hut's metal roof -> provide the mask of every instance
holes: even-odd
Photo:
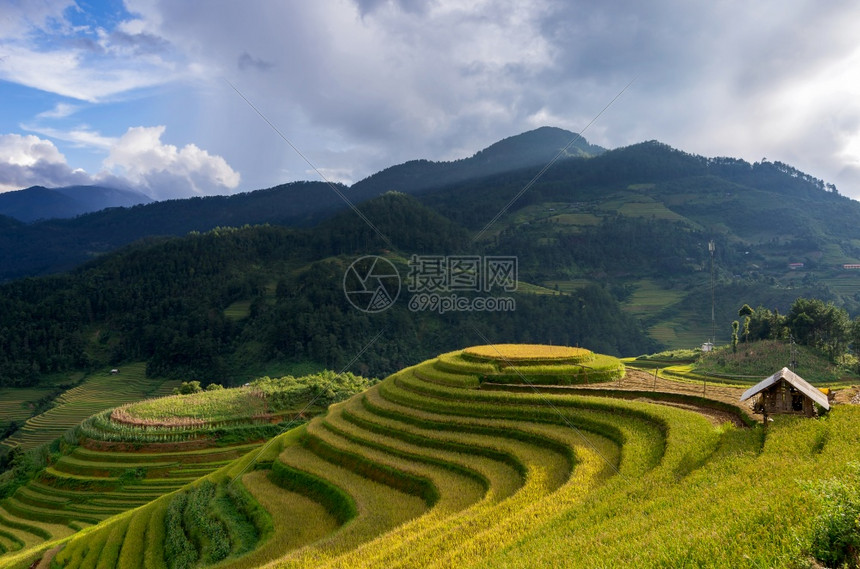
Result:
[[[752,397],[783,379],[789,383],[815,402],[826,409],[830,408],[827,396],[823,393],[786,367],[777,372],[749,389],[741,396],[740,401],[744,401]]]

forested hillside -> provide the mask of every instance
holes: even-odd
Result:
[[[346,366],[364,374],[383,375],[413,361],[480,339],[581,345],[613,355],[636,355],[660,347],[694,347],[709,339],[728,343],[741,303],[786,313],[798,296],[833,302],[854,317],[860,304],[860,274],[841,267],[860,260],[860,204],[838,194],[834,188],[785,164],[694,156],[653,141],[593,155],[584,141],[575,159],[559,160],[532,185],[539,165],[461,181],[422,190],[417,197],[392,192],[359,205],[367,222],[348,209],[310,227],[283,228],[322,203],[346,207],[330,187],[321,183],[303,183],[238,196],[166,202],[27,227],[10,219],[0,237],[7,256],[18,250],[20,264],[72,262],[67,245],[84,252],[115,230],[116,240],[103,243],[104,251],[128,240],[154,233],[182,233],[215,225],[242,226],[246,220],[268,220],[274,225],[212,230],[179,238],[150,237],[64,275],[10,282],[0,290],[0,381],[5,385],[31,385],[46,373],[128,361],[147,360],[151,374],[236,383],[271,365]],[[387,312],[371,315],[355,309],[344,295],[344,276],[351,262],[364,255],[382,255],[392,262],[405,282],[411,254],[515,257],[520,285],[512,294],[517,308],[504,313],[410,310],[406,282],[397,303]],[[559,146],[565,131],[548,130],[512,137],[460,163],[445,163],[449,171],[476,176],[493,159],[521,151],[533,157]],[[421,167],[402,165],[388,173],[414,174],[413,191],[429,179]],[[43,232],[45,240],[71,239],[57,249],[33,235]]]
[[[310,215],[325,216],[345,205],[327,184],[315,182],[299,182],[244,194],[170,200],[127,208],[113,208],[68,219],[55,219],[32,224],[0,224],[0,281],[29,276],[47,274],[70,269],[97,256],[144,238],[163,236],[180,236],[192,231],[207,231],[220,226],[239,226],[250,224],[306,225]]]
[[[389,194],[361,206],[365,216],[397,246],[399,254],[385,253],[388,245],[353,213],[345,213],[313,230],[268,226],[227,229],[139,244],[65,275],[15,281],[0,287],[0,382],[4,385],[32,385],[44,373],[145,359],[149,374],[206,381],[243,382],[267,361],[312,362],[339,370],[360,354],[350,367],[367,375],[384,375],[425,356],[458,346],[466,338],[526,341],[548,339],[560,344],[583,344],[609,354],[640,353],[655,346],[632,317],[623,313],[605,289],[594,285],[568,296],[516,294],[516,310],[508,313],[410,313],[407,292],[388,312],[369,315],[350,306],[342,290],[345,270],[358,254],[387,254],[406,276],[405,258],[411,253],[460,250],[468,244],[468,233],[403,194]]]

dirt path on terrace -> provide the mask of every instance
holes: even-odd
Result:
[[[578,389],[615,389],[629,391],[675,393],[712,399],[747,409],[739,400],[746,387],[727,386],[670,380],[659,377],[655,378],[654,373],[632,369],[628,368],[624,378],[617,381],[595,384],[572,386]]]
[[[753,415],[751,407],[748,402],[740,403],[740,397],[747,388],[677,381],[656,377],[653,373],[628,368],[625,377],[618,381],[590,384],[559,387],[552,387],[551,390],[592,391],[597,392],[609,390],[630,392],[630,399],[639,399],[651,403],[668,405],[693,411],[703,415],[716,425],[730,422],[740,427],[746,427],[745,423],[735,414],[722,410],[685,402],[663,401],[648,397],[647,393],[667,393],[701,397],[729,404],[736,407],[755,420],[762,421],[761,415]],[[532,389],[525,385],[513,389]],[[635,397],[636,392],[642,392],[643,397]]]
[[[698,383],[670,380],[655,376],[653,372],[642,371],[628,368],[624,378],[618,381],[601,384],[574,386],[578,389],[614,389],[635,392],[657,392],[679,394],[701,397],[722,402],[736,407],[754,419],[761,420],[761,415],[753,415],[751,405],[747,402],[740,402],[740,397],[747,388],[712,384],[708,383]],[[694,411],[704,415],[714,423],[719,424],[729,421],[740,427],[746,426],[737,416],[729,412],[693,404],[659,401],[648,399],[652,402],[670,405]]]

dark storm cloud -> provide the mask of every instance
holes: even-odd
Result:
[[[695,3],[660,0],[651,2],[617,1],[506,0],[486,1],[327,0],[287,3],[212,2],[206,11],[168,0],[127,0],[128,11],[141,17],[139,44],[149,50],[168,50],[189,65],[187,77],[208,84],[200,106],[217,119],[207,131],[243,171],[305,174],[307,165],[287,152],[254,149],[249,140],[269,140],[272,128],[246,110],[247,105],[228,86],[221,91],[211,86],[227,77],[311,156],[337,157],[339,163],[320,164],[332,171],[353,172],[354,180],[397,162],[414,158],[447,159],[465,156],[501,138],[547,124],[579,132],[635,77],[632,87],[585,132],[586,139],[610,148],[654,138],[693,153],[783,160],[824,179],[847,175],[860,160],[850,157],[860,145],[860,135],[850,117],[860,110],[860,48],[856,39],[860,6],[851,2],[780,1]]]
[[[257,58],[255,58],[246,52],[243,52],[238,59],[238,68],[241,70],[254,69],[260,71],[266,71],[274,67],[273,63]]]

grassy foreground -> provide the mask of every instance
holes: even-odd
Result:
[[[269,444],[181,490],[64,539],[43,545],[41,550],[61,544],[52,566],[61,567],[276,567],[808,567],[837,530],[826,523],[842,495],[832,490],[857,481],[857,446],[860,441],[860,407],[841,405],[819,419],[779,417],[765,429],[716,425],[697,412],[653,403],[569,394],[480,390],[484,362],[449,354],[396,373],[363,393],[331,407],[327,414],[272,440]],[[0,567],[26,567],[42,554],[30,549],[0,558]]]

